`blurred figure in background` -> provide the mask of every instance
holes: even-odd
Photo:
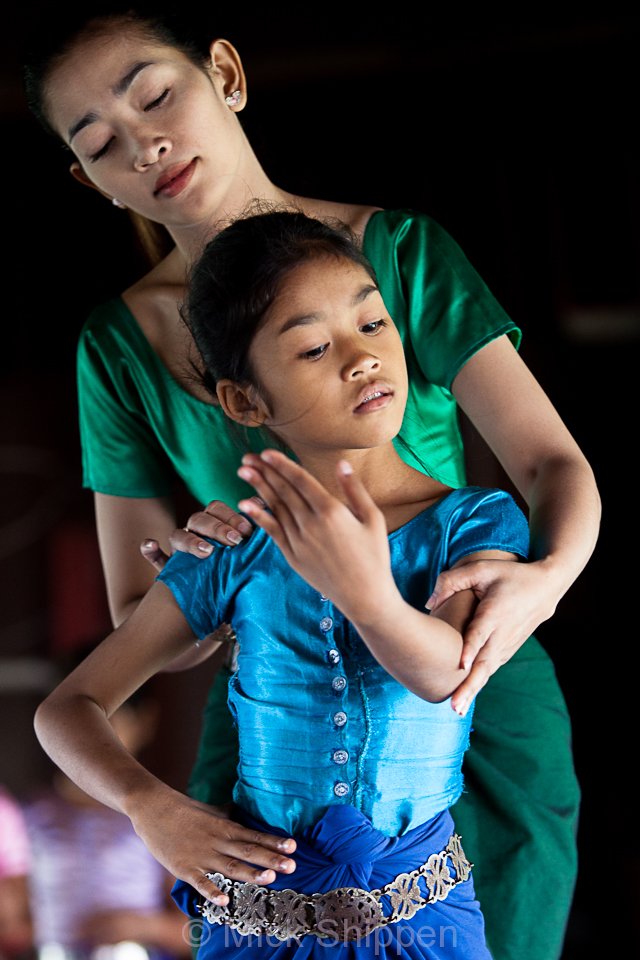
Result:
[[[82,791],[60,771],[55,771],[50,786],[32,798],[24,810],[32,854],[30,885],[35,944],[38,960],[174,960],[191,955],[188,943],[183,937],[184,918],[169,896],[174,878],[152,857],[134,831],[127,817],[99,803]],[[152,740],[157,724],[156,702],[142,690],[119,709],[111,721],[121,741],[132,754],[136,755]]]
[[[32,936],[29,903],[28,875],[30,868],[30,858],[27,832],[21,808],[18,802],[4,787],[0,786],[0,960],[7,960],[30,955]]]

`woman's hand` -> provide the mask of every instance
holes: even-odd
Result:
[[[255,488],[268,510],[251,500],[241,501],[240,508],[271,536],[291,566],[312,586],[335,603],[350,620],[358,620],[363,611],[370,613],[373,603],[385,603],[385,598],[397,592],[391,571],[385,518],[345,460],[338,466],[337,477],[347,505],[329,493],[324,486],[302,467],[278,451],[268,450],[259,455],[246,454],[237,475]]]
[[[475,696],[497,669],[511,658],[539,625],[553,615],[559,598],[555,580],[543,561],[516,563],[497,560],[477,560],[440,573],[426,607],[434,613],[449,597],[460,591],[472,589],[479,602],[465,633],[460,667],[471,669],[467,677],[454,693],[452,704],[455,709],[466,709]]]
[[[286,855],[296,851],[295,839],[260,832],[246,828],[225,816],[222,808],[214,808],[194,800],[162,785],[151,798],[146,794],[139,804],[139,809],[127,810],[134,828],[154,857],[174,876],[187,882],[204,897],[222,905],[228,903],[228,897],[204,874],[219,872],[230,879],[268,885],[275,880],[276,872],[292,873],[295,869],[295,861]]]
[[[225,545],[235,545],[251,534],[253,527],[246,518],[236,512],[219,500],[213,500],[202,510],[192,514],[184,527],[175,529],[169,538],[171,553],[178,551],[202,558],[208,556],[212,549],[211,544],[200,538],[207,537]],[[151,538],[143,541],[140,546],[141,555],[149,561],[156,570],[161,571],[169,558],[156,539]]]

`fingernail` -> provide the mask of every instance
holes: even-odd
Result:
[[[142,547],[148,549],[154,548],[156,544],[156,541],[152,539],[145,539],[142,543]]]
[[[278,865],[278,869],[285,871],[288,871],[293,868],[294,865],[292,861],[288,860],[281,860]]]
[[[227,904],[228,900],[228,897],[224,895],[219,895],[221,896],[214,897],[211,902],[217,905],[223,906]]]
[[[204,553],[208,554],[212,551],[212,546],[204,541],[200,541],[197,546],[200,551]]]
[[[239,477],[245,480],[250,481],[251,477],[255,476],[254,471],[247,467],[242,467],[238,469],[237,473]]]
[[[250,523],[246,520],[242,520],[238,525],[242,533],[249,534],[252,532],[252,527]]]
[[[353,474],[353,469],[350,463],[345,460],[341,460],[338,465],[340,472],[344,475],[349,475]]]
[[[241,542],[243,538],[241,534],[236,530],[229,530],[226,535],[228,540],[232,543],[237,544]]]
[[[290,839],[281,841],[277,845],[278,849],[285,851],[290,850],[292,842]]]
[[[262,881],[269,882],[272,878],[272,871],[266,870],[259,874],[254,878],[258,881]]]

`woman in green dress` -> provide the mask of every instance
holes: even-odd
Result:
[[[591,469],[554,408],[517,353],[520,334],[450,236],[428,216],[409,210],[393,210],[293,196],[268,180],[237,118],[246,103],[247,87],[240,57],[228,41],[219,39],[201,49],[167,32],[166,24],[130,13],[68,26],[58,10],[41,49],[34,51],[26,78],[30,103],[43,121],[73,151],[72,175],[116,204],[166,229],[175,246],[143,277],[117,297],[95,309],[81,333],[78,358],[79,397],[85,485],[94,491],[98,533],[114,623],[125,619],[149,587],[166,551],[178,548],[205,555],[200,537],[182,530],[171,497],[177,478],[223,521],[203,511],[185,525],[230,543],[249,532],[231,508],[250,491],[235,477],[242,450],[192,375],[193,348],[179,314],[188,266],[207,238],[254,199],[295,205],[310,216],[343,220],[357,233],[377,273],[383,297],[401,332],[410,375],[409,401],[397,449],[409,462],[450,486],[462,486],[465,476],[457,407],[463,410],[493,451],[528,507],[535,556],[529,564],[471,563],[460,576],[444,575],[431,607],[453,590],[474,587],[479,600],[464,654],[475,666],[455,697],[461,708],[484,685],[476,706],[473,744],[465,762],[466,793],[453,811],[467,848],[480,865],[475,879],[495,960],[551,960],[560,954],[576,876],[576,825],[580,795],[572,763],[569,719],[551,662],[533,635],[588,562],[597,537],[600,502]],[[234,733],[226,702],[227,672],[221,671],[209,697],[190,793],[196,800],[219,806],[229,801],[236,761]],[[177,824],[175,840],[196,859],[209,849],[208,866],[236,879],[251,879],[245,838],[212,810],[208,837]],[[151,535],[155,538],[142,553],[138,545]]]

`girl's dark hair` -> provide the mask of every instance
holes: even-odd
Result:
[[[256,383],[249,360],[250,344],[279,292],[281,283],[288,273],[301,264],[320,258],[350,261],[364,268],[373,281],[377,282],[373,268],[360,249],[355,236],[347,226],[337,221],[328,222],[311,218],[297,210],[270,209],[239,218],[218,233],[206,246],[202,254],[191,270],[182,315],[193,337],[202,361],[202,381],[215,398],[217,381],[227,379],[240,383]]]

